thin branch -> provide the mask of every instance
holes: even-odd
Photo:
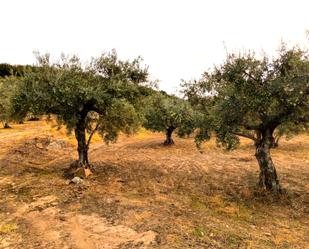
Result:
[[[259,83],[260,83],[262,82],[258,80],[250,74],[245,71],[243,71],[243,73],[253,80]]]
[[[98,129],[99,128],[99,124],[98,122],[94,130],[93,129],[88,139],[87,144],[87,149],[89,149],[90,142],[94,134]]]
[[[230,132],[235,135],[244,137],[250,139],[254,141],[258,141],[257,140],[253,135],[246,133],[234,132]]]

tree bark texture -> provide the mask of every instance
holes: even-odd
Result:
[[[255,156],[258,162],[260,169],[259,182],[259,186],[267,190],[271,191],[275,193],[279,193],[281,190],[279,182],[277,175],[276,169],[273,162],[271,157],[270,150],[273,145],[273,139],[272,132],[271,130],[267,130],[263,132],[260,140],[256,142],[256,152]]]
[[[5,121],[3,126],[6,130],[7,129],[12,127],[6,122]]]
[[[173,139],[172,138],[172,134],[175,129],[174,127],[170,127],[166,129],[166,140],[164,141],[164,145],[173,145],[174,143]]]
[[[86,116],[84,115],[82,115],[79,119],[76,125],[75,132],[75,136],[78,142],[78,163],[79,167],[87,167],[89,166],[88,153],[88,146],[86,140],[86,121],[85,123]]]

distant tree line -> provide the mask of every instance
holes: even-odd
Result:
[[[24,76],[25,72],[28,70],[32,70],[36,67],[29,65],[13,65],[5,63],[1,63],[0,66],[0,77],[13,76],[20,77]]]
[[[13,65],[5,63],[1,63],[0,66],[0,120],[2,123],[4,128],[11,128],[9,123],[12,119],[10,113],[10,98],[13,93],[16,86],[16,82],[22,79],[26,72],[36,70],[36,66],[26,65]],[[34,119],[35,120],[39,118],[34,116],[29,112],[30,119]],[[17,121],[22,123],[22,120]]]

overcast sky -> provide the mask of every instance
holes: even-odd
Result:
[[[198,78],[203,71],[223,61],[226,51],[234,51],[248,49],[259,51],[263,50],[270,54],[274,54],[281,40],[294,44],[303,44],[307,42],[305,32],[309,27],[309,0],[196,0],[56,0],[8,0],[1,1],[0,10],[1,33],[0,38],[0,63],[25,64],[31,64],[36,63],[32,51],[37,50],[43,53],[48,52],[57,57],[62,52],[69,54],[77,54],[84,60],[115,48],[121,58],[126,59],[142,56],[145,64],[149,65],[151,78],[160,80],[160,88],[170,92],[175,92],[179,87],[180,79],[187,79]]]

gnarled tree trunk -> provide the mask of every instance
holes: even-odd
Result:
[[[260,169],[259,182],[259,186],[275,193],[280,193],[281,189],[277,175],[276,169],[272,160],[270,152],[270,148],[271,148],[273,144],[273,140],[272,131],[270,130],[266,130],[266,131],[262,133],[261,138],[256,143],[256,152],[255,156],[259,164]]]
[[[81,117],[77,123],[76,125],[75,132],[75,136],[78,142],[78,166],[81,167],[87,167],[89,166],[88,155],[88,146],[86,140],[86,127],[85,118],[87,117]]]
[[[12,127],[6,122],[5,121],[3,126],[6,130],[7,129]]]
[[[174,127],[170,127],[166,129],[166,140],[164,141],[164,145],[170,145],[174,144],[174,142],[172,138],[172,134],[175,129]]]

